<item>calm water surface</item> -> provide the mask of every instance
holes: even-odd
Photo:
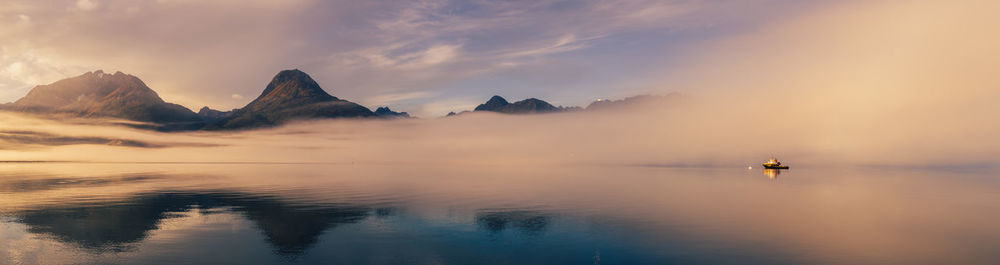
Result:
[[[855,168],[796,169],[779,172],[764,172],[759,169],[575,166],[554,167],[270,164],[138,164],[0,163],[0,264],[697,264],[1000,264],[1000,179],[994,172]]]

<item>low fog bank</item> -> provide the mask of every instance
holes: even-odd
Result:
[[[660,82],[665,91],[680,91],[687,95],[682,104],[644,106],[626,111],[582,112],[536,115],[511,115],[476,113],[447,118],[414,120],[333,120],[296,122],[282,127],[255,131],[160,133],[97,124],[61,123],[0,112],[0,131],[125,140],[151,144],[155,148],[88,143],[43,145],[0,137],[0,160],[72,160],[95,161],[342,163],[519,165],[524,164],[586,164],[656,166],[755,166],[772,154],[793,165],[858,165],[945,166],[996,165],[1000,159],[1000,144],[993,139],[1000,134],[1000,107],[992,101],[1000,98],[1000,36],[992,33],[1000,22],[989,11],[1000,9],[1000,4],[972,1],[963,4],[935,1],[842,2],[841,3],[692,51],[686,70],[671,75]]]
[[[740,166],[755,165],[772,154],[794,165],[819,165],[835,163],[905,165],[922,165],[941,162],[941,154],[952,154],[947,163],[953,165],[994,162],[998,156],[992,143],[965,145],[979,152],[963,152],[958,142],[932,141],[918,145],[883,143],[877,148],[855,148],[863,142],[878,142],[879,138],[863,134],[851,136],[851,143],[839,143],[826,136],[830,133],[815,124],[798,122],[770,123],[748,118],[758,113],[733,110],[711,110],[702,98],[689,98],[690,102],[668,108],[650,107],[629,111],[568,113],[541,115],[509,115],[489,113],[475,113],[449,118],[415,120],[356,120],[350,119],[303,121],[276,128],[249,131],[164,133],[101,125],[61,124],[45,120],[13,118],[8,114],[2,115],[2,123],[19,122],[18,129],[44,135],[58,135],[62,138],[113,139],[106,142],[53,144],[48,142],[26,143],[0,137],[0,160],[39,161],[188,162],[232,162],[444,165],[588,165],[641,166]],[[124,142],[144,143],[140,146],[120,144]],[[907,137],[931,137],[924,133]]]

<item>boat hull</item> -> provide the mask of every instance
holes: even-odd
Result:
[[[764,165],[762,166],[766,169],[786,169],[790,168],[788,166],[780,165]]]

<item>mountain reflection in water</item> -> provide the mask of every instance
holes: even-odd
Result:
[[[476,215],[476,222],[483,228],[493,232],[499,232],[509,228],[516,228],[527,234],[538,234],[544,231],[549,221],[550,217],[545,214],[531,211],[516,210],[514,211],[484,211]]]
[[[357,222],[377,210],[367,206],[339,205],[293,206],[272,198],[235,193],[217,192],[198,193],[182,192],[167,192],[139,195],[121,202],[115,202],[105,205],[59,206],[25,211],[17,214],[19,222],[28,225],[31,233],[50,235],[59,240],[77,244],[86,249],[119,251],[128,250],[128,244],[138,242],[146,238],[150,230],[155,230],[163,219],[177,217],[179,213],[195,210],[227,209],[253,221],[264,234],[268,242],[281,254],[299,254],[317,241],[319,234],[338,225]]]
[[[318,264],[692,264],[806,264],[817,263],[890,264],[938,263],[989,264],[999,260],[1000,232],[992,228],[1000,210],[997,179],[990,173],[881,169],[850,170],[840,169],[783,171],[779,183],[760,177],[760,172],[740,169],[645,167],[555,167],[516,168],[479,166],[451,167],[380,165],[189,165],[37,163],[0,166],[0,264]]]

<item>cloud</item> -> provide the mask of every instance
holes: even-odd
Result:
[[[755,135],[763,139],[779,139],[782,143],[794,137],[804,149],[840,155],[836,158],[864,164],[866,160],[905,164],[917,160],[934,163],[990,163],[997,160],[1000,146],[990,138],[1000,133],[1000,122],[985,113],[1000,113],[994,99],[1000,98],[1000,77],[994,73],[1000,66],[1000,37],[991,33],[999,20],[987,10],[996,10],[1000,5],[992,1],[966,1],[962,3],[923,0],[917,1],[852,2],[802,14],[746,35],[718,40],[693,50],[690,56],[683,59],[688,67],[660,80],[663,86],[694,91],[706,99],[704,111],[714,116],[712,127],[705,127],[706,131],[724,130],[730,124],[764,128],[737,130],[743,135]],[[774,150],[791,148],[776,146]]]
[[[97,1],[95,0],[77,0],[75,4],[76,7],[81,10],[86,11],[90,11],[94,10],[98,7],[98,3],[94,1]]]
[[[422,52],[422,53],[417,60],[417,66],[431,66],[447,62],[457,57],[458,53],[459,45],[435,45]]]
[[[397,70],[401,69],[412,70],[421,70],[425,68],[448,62],[456,58],[462,45],[438,44],[421,50],[412,52],[402,51],[403,46],[387,47],[371,49],[365,49],[347,53],[337,56],[357,67],[370,67],[383,70]]]
[[[0,27],[0,46],[6,54],[26,54],[45,59],[45,64],[12,57],[0,60],[2,67],[21,61],[30,66],[25,74],[37,76],[30,84],[21,83],[27,78],[17,77],[19,84],[28,86],[48,83],[94,69],[117,69],[138,76],[165,99],[194,108],[207,105],[224,110],[246,104],[231,94],[256,95],[277,71],[295,67],[310,73],[324,88],[341,98],[358,100],[411,91],[430,91],[443,98],[421,98],[422,104],[480,94],[494,85],[529,91],[546,87],[554,95],[588,98],[603,96],[605,77],[599,74],[582,75],[583,80],[564,80],[562,84],[524,82],[513,87],[511,81],[532,79],[516,75],[498,82],[494,75],[518,67],[545,67],[547,73],[570,69],[597,72],[608,66],[615,69],[642,68],[661,59],[653,56],[626,56],[620,53],[670,54],[661,48],[694,29],[706,36],[703,25],[744,26],[748,16],[764,21],[770,14],[786,12],[780,8],[755,11],[765,0],[739,3],[635,0],[610,2],[597,0],[567,1],[466,1],[432,0],[401,3],[389,0],[357,1],[336,0],[330,1],[299,0],[287,1],[212,1],[166,0],[158,1],[78,0],[71,10],[36,1],[10,0],[0,12],[1,18],[11,18],[10,23],[27,24],[19,15],[30,18],[30,27]],[[590,84],[587,90],[566,87]],[[0,100],[16,100],[15,92]],[[102,12],[71,12],[75,10],[89,10]],[[737,14],[729,14],[730,10],[742,10]],[[0,83],[13,83],[9,77]]]
[[[453,112],[457,113],[462,111],[474,109],[478,104],[484,103],[481,99],[475,98],[451,98],[453,99],[439,100],[419,106],[414,112],[427,117],[441,117],[448,113]]]
[[[579,112],[520,116],[479,113],[450,118],[388,121],[343,119],[301,122],[266,130],[231,132],[162,133],[49,121],[0,112],[0,122],[9,127],[77,139],[127,139],[144,142],[207,143],[220,145],[212,147],[193,145],[161,148],[153,150],[100,145],[58,145],[36,152],[0,151],[0,160],[79,160],[85,156],[110,160],[324,162],[333,161],[404,162],[422,165],[702,165],[723,165],[738,168],[772,154],[800,165],[868,165],[945,166],[994,165],[1000,160],[1000,124],[997,120],[1000,79],[1000,37],[993,33],[998,18],[991,12],[1000,6],[991,0],[965,3],[920,0],[900,2],[855,2],[809,11],[739,35],[718,39],[689,48],[690,55],[677,58],[686,68],[670,71],[657,68],[662,86],[686,91],[692,96],[682,104],[618,113]],[[471,109],[498,89],[490,83],[469,96],[450,90],[455,96],[409,106],[421,113],[441,113]],[[370,102],[399,104],[438,97],[439,90],[410,89],[382,90],[362,99]],[[397,44],[398,55],[413,55],[406,60],[419,60],[434,45],[415,47]],[[586,37],[560,35],[556,38],[545,38],[538,43],[568,45]],[[335,92],[352,90],[328,76],[319,76],[320,84]],[[460,40],[462,53],[481,57],[475,40]],[[365,76],[374,80],[400,74],[413,74],[401,70]],[[561,67],[541,67],[528,70],[548,76]],[[465,66],[465,58],[446,60],[439,64]],[[23,72],[31,64],[17,65],[7,72]],[[0,147],[12,145],[24,136],[10,137]],[[518,68],[538,65],[524,60]],[[271,75],[252,81],[264,84]],[[524,96],[504,94],[515,100]]]
[[[242,95],[238,94],[232,94],[230,97],[233,99],[243,99],[244,97]]]
[[[22,27],[30,26],[31,24],[31,20],[30,16],[23,14],[19,14],[18,16],[18,20],[16,24],[17,26]]]
[[[573,34],[568,34],[559,37],[550,45],[534,48],[512,50],[499,52],[496,59],[517,59],[523,57],[541,56],[571,51],[586,48],[586,44],[580,44]]]
[[[436,94],[426,91],[415,91],[413,92],[408,92],[385,94],[380,95],[369,98],[363,101],[363,102],[368,104],[381,106],[390,105],[397,102],[410,100],[419,99],[430,97]]]
[[[0,102],[12,101],[22,96],[27,92],[29,88],[39,84],[47,83],[51,80],[62,78],[69,74],[87,71],[87,68],[73,65],[66,65],[50,58],[44,57],[39,55],[30,49],[25,50],[8,47],[0,47]]]

